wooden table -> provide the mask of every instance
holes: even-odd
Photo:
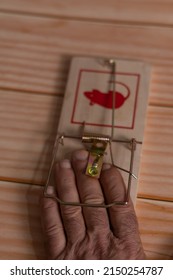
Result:
[[[69,0],[64,1],[46,0],[41,2],[37,0],[9,0],[0,2],[0,134],[0,259],[45,259],[45,253],[40,222],[39,203],[39,196],[47,174],[60,113],[66,84],[70,60],[75,55],[128,58],[141,60],[151,64],[153,69],[142,156],[136,209],[138,217],[142,240],[148,259],[172,259],[173,253],[173,131],[173,1],[167,0],[158,1],[126,0],[89,1]]]

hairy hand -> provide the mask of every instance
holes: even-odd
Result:
[[[98,208],[74,206],[60,205],[54,199],[41,197],[42,222],[44,233],[45,233],[48,256],[51,259],[65,260],[94,259],[100,260],[106,259],[110,260],[119,259],[145,259],[145,258],[138,230],[138,223],[131,200],[128,205],[122,206],[113,206],[107,209],[103,208]],[[82,150],[74,153],[71,160],[63,160],[56,165],[56,191],[51,187],[48,188],[49,194],[56,192],[59,198],[64,201],[91,203],[110,203],[113,201],[120,201],[124,200],[125,194],[125,186],[122,177],[116,168],[108,164],[104,164],[102,169],[101,176],[99,180],[89,177],[84,174],[87,162],[88,152]]]

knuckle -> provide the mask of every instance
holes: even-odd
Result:
[[[55,200],[52,198],[45,198],[41,199],[41,200],[40,204],[42,209],[45,210],[52,208],[54,208],[56,204]]]
[[[97,234],[102,236],[103,235],[109,231],[109,225],[107,220],[107,216],[105,214],[105,209],[99,208],[98,207],[97,211],[93,212],[92,216],[90,218],[90,225],[88,227],[88,231],[93,234]]]
[[[86,193],[83,198],[83,202],[89,204],[102,204],[104,201],[103,196],[98,194],[99,195],[94,195],[87,193]]]
[[[47,239],[52,238],[58,236],[59,233],[63,230],[62,226],[55,224],[54,224],[50,226],[44,227],[44,232],[45,232],[47,237],[49,238]]]
[[[82,211],[81,212],[81,207],[79,206],[72,206],[65,205],[61,206],[62,208],[62,210],[64,218],[65,218],[69,220],[74,219],[78,219],[79,215],[81,215]]]
[[[93,178],[91,182],[90,178],[84,181],[83,182],[81,192],[82,193],[81,198],[82,198],[82,202],[90,204],[100,204],[104,202],[104,198],[102,193],[100,188],[100,190],[99,190],[97,185],[93,184]],[[92,189],[91,187],[92,185]]]
[[[113,241],[110,235],[110,232],[106,231],[107,230],[102,230],[102,232],[98,231],[98,232],[91,233],[89,237],[88,248],[89,248],[89,252],[92,252],[92,254],[95,258],[96,259],[105,259],[109,256],[111,247],[112,244],[113,246]]]

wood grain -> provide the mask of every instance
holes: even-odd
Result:
[[[136,212],[138,217],[140,231],[142,242],[148,258],[152,258],[152,251],[155,259],[159,259],[161,257],[161,259],[173,259],[173,210],[172,203],[166,202],[147,200],[138,199],[137,202]],[[163,256],[156,257],[157,253]]]
[[[0,106],[0,128],[1,132],[0,151],[0,164],[1,168],[0,173],[0,179],[5,180],[30,183],[35,184],[43,184],[46,178],[51,158],[51,153],[56,134],[60,114],[62,103],[62,98],[57,96],[26,93],[0,90],[1,101]],[[162,108],[149,106],[148,110],[143,149],[141,160],[141,166],[138,190],[139,197],[148,197],[156,199],[167,200],[173,201],[173,194],[172,190],[173,176],[172,172],[173,164],[173,157],[172,153],[173,147],[173,108]]]
[[[172,53],[173,37],[172,29],[159,27],[135,26],[114,24],[82,22],[71,20],[63,20],[44,18],[29,16],[1,14],[0,19],[1,30],[0,35],[0,88],[13,89],[20,91],[26,91],[50,94],[63,94],[67,78],[70,58],[74,55],[96,56],[107,57],[115,57],[141,60],[151,64],[153,69],[149,103],[164,106],[173,106],[173,83],[172,79],[173,67]]]
[[[0,199],[0,259],[46,259],[40,222],[39,204],[40,185],[44,183],[50,162],[52,149],[57,127],[67,80],[70,61],[72,57],[76,55],[125,58],[141,60],[151,64],[153,70],[151,82],[149,103],[141,163],[136,211],[138,216],[141,236],[145,251],[148,259],[173,259],[173,194],[172,190],[173,182],[173,134],[173,54],[172,50],[173,42],[173,16],[173,0],[154,0],[148,1],[138,0],[106,1],[100,0],[90,1],[68,0],[64,1],[48,0],[11,0],[0,2],[0,136],[0,188],[1,192]]]
[[[54,16],[70,18],[77,18],[81,20],[115,22],[119,21],[128,22],[126,23],[132,22],[140,24],[157,24],[168,25],[173,24],[172,11],[173,13],[173,4],[172,0],[163,0],[165,1],[157,0],[146,1],[138,0],[113,0],[115,1],[110,0],[106,1],[102,0],[96,0],[94,1],[90,0],[86,1],[72,0],[61,1],[53,0],[29,0],[31,1],[23,0],[10,0],[6,1],[0,1],[0,7],[1,11],[8,11],[26,13],[31,13],[36,14],[40,16]]]
[[[1,168],[0,175],[1,180],[11,180],[21,182],[27,182],[41,184],[45,181],[52,155],[52,149],[54,144],[61,107],[62,101],[62,97],[40,95],[28,93],[7,92],[2,90],[0,92],[1,99],[0,108],[0,127],[1,131],[0,154],[1,154],[0,161]]]
[[[35,186],[10,183],[4,182],[0,182],[1,195],[0,198],[0,225],[1,223],[0,232],[0,259],[44,259],[46,256],[44,248],[44,240],[41,225],[39,205],[39,198],[41,194],[41,187]]]
[[[39,210],[39,198],[41,194],[42,188],[38,186],[15,183],[0,182],[1,195],[0,198],[0,221],[1,225],[0,232],[0,259],[45,259],[46,255],[44,247],[44,240],[40,220],[41,214]],[[164,202],[157,202],[138,199],[137,202],[137,212],[141,236],[142,240],[148,259],[171,259],[173,247],[173,212],[172,203]]]
[[[149,250],[144,250],[146,257],[147,260],[172,260],[173,258],[173,257],[166,254],[160,254],[156,252],[153,252]]]
[[[141,157],[141,166],[139,180],[138,196],[143,197],[164,200],[173,201],[173,194],[172,190],[173,184],[173,140],[173,109],[169,108],[149,107],[147,116],[145,133],[144,138],[143,151]]]

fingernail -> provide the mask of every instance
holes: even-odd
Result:
[[[77,151],[73,153],[74,158],[77,160],[86,160],[88,157],[88,152],[84,150],[79,150],[81,151]]]
[[[47,194],[51,195],[55,194],[55,190],[53,186],[48,186],[47,189]]]
[[[109,169],[113,166],[110,164],[104,163],[102,167],[103,172],[105,170],[107,170]]]
[[[62,160],[59,162],[59,164],[61,168],[70,169],[71,168],[71,164],[70,160],[66,159]]]

